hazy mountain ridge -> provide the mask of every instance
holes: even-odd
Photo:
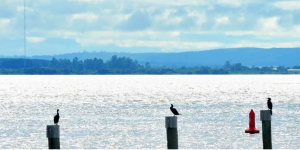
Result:
[[[191,67],[196,66],[222,66],[227,60],[231,63],[241,63],[245,66],[289,66],[300,65],[300,48],[273,48],[269,49],[255,48],[231,48],[229,49],[220,49],[201,51],[186,52],[176,53],[128,53],[106,52],[90,52],[74,53],[58,55],[33,56],[32,59],[43,59],[50,60],[54,57],[57,59],[69,59],[71,60],[76,57],[82,60],[90,58],[100,58],[105,61],[111,58],[111,56],[116,55],[119,57],[129,57],[134,60],[138,60],[140,64],[144,64],[148,61],[153,67],[158,66],[163,66],[174,67],[187,66]]]

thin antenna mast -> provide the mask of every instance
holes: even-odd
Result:
[[[26,68],[26,12],[25,5],[26,1],[25,3],[26,0],[24,0],[24,68]]]

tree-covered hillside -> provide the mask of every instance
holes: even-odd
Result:
[[[0,74],[283,74],[292,73],[287,71],[288,67],[280,66],[274,67],[270,66],[260,67],[250,67],[244,66],[240,63],[230,63],[230,61],[227,61],[220,67],[198,66],[190,67],[183,66],[179,67],[168,67],[164,65],[160,67],[152,67],[151,63],[147,62],[143,64],[136,60],[134,60],[128,57],[118,57],[115,55],[106,61],[96,58],[90,59],[80,60],[76,57],[71,60],[69,59],[60,59],[52,58],[52,60],[21,59],[0,59]],[[300,67],[296,65],[292,69],[299,69]]]
[[[222,49],[202,51],[189,52],[173,53],[120,53],[98,52],[91,52],[75,53],[59,55],[51,56],[33,56],[33,58],[40,59],[45,59],[50,60],[54,57],[58,59],[72,59],[76,57],[81,60],[97,58],[105,61],[110,59],[113,55],[117,55],[121,57],[128,57],[134,60],[139,60],[140,63],[143,64],[147,62],[151,63],[152,67],[162,67],[163,65],[169,67],[179,67],[183,66],[190,67],[198,66],[221,67],[227,59],[232,63],[240,63],[246,66],[287,66],[291,67],[296,64],[300,64],[300,59],[297,57],[300,56],[300,48],[274,48],[270,49],[252,48],[233,48],[229,49]]]

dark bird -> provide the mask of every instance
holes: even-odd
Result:
[[[272,110],[273,104],[272,106],[271,98],[268,98],[268,103],[267,101],[268,108],[270,109],[270,113],[272,116]]]
[[[170,109],[174,115],[180,115],[176,109],[174,107],[173,109],[173,105],[172,103]]]
[[[59,109],[57,109],[57,115],[54,116],[54,124],[56,124],[56,126],[59,121],[60,116],[59,115]]]

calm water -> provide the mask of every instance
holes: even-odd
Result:
[[[0,76],[0,148],[47,148],[46,125],[52,125],[56,109],[60,108],[61,148],[65,149],[90,148],[105,149],[128,148],[166,148],[166,132],[164,124],[164,117],[172,115],[169,109],[171,102],[182,115],[178,117],[179,148],[189,149],[194,148],[203,149],[228,148],[232,149],[249,148],[262,148],[262,134],[249,135],[243,132],[248,126],[248,114],[252,108],[256,114],[256,127],[261,130],[261,122],[259,118],[259,110],[267,109],[266,98],[271,97],[273,102],[272,131],[273,148],[300,148],[300,76],[292,75],[243,75],[209,76],[167,75],[163,76],[133,75],[131,76]]]

